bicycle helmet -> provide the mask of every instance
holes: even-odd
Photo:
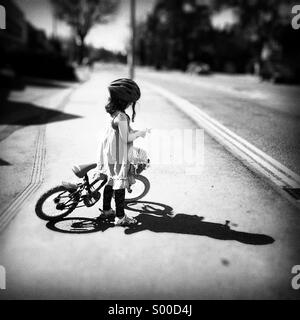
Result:
[[[140,90],[138,86],[133,80],[125,78],[121,78],[114,81],[108,87],[111,97],[129,103],[135,103],[140,98],[141,94]]]

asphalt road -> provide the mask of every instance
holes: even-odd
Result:
[[[216,75],[208,76],[193,76],[178,72],[161,72],[157,73],[150,69],[140,69],[137,76],[143,79],[148,80],[188,100],[237,134],[289,168],[299,174],[300,170],[300,86],[274,85],[270,83],[262,82],[253,77]]]
[[[70,216],[75,219],[58,222],[54,231],[46,227],[46,222],[37,218],[34,212],[35,202],[44,191],[64,180],[76,181],[71,171],[72,164],[95,162],[99,142],[107,116],[104,110],[107,93],[105,87],[109,81],[124,74],[124,69],[103,68],[96,71],[91,80],[75,89],[62,106],[56,94],[47,93],[48,101],[52,96],[62,113],[45,124],[45,137],[43,142],[46,153],[43,165],[43,184],[28,197],[9,225],[0,235],[0,264],[6,268],[8,289],[0,291],[0,299],[15,298],[57,299],[61,298],[124,299],[228,299],[299,298],[299,292],[291,288],[292,266],[300,264],[300,216],[298,210],[264,181],[253,173],[219,144],[204,134],[204,167],[201,174],[187,174],[183,165],[153,165],[144,173],[151,182],[150,192],[141,202],[127,207],[127,214],[138,217],[139,225],[134,228],[103,227],[92,220],[99,215],[98,205],[91,208],[79,208]],[[208,101],[205,110],[229,126],[235,125],[239,134],[254,131],[252,137],[258,134],[256,130],[260,117],[253,117],[253,128],[242,126],[241,114],[232,120],[228,114],[241,111],[247,119],[253,111],[250,106],[264,113],[268,110],[273,117],[278,116],[278,123],[297,121],[276,110],[279,106],[260,107],[256,99],[244,97],[241,104],[241,98],[221,88],[221,79],[214,80],[219,90],[184,83],[188,77],[181,75],[176,82],[174,74],[162,73],[158,75],[148,70],[139,70],[137,78],[141,85],[143,96],[137,109],[136,128],[148,127],[162,130],[177,129],[196,129],[195,123],[180,112],[171,104],[144,85],[143,80],[152,81],[197,103]],[[15,161],[25,155],[32,158],[36,152],[36,144],[30,142],[29,128],[37,132],[41,125],[33,124],[11,134],[0,143],[1,156],[14,165]],[[22,181],[32,170],[32,161],[24,164],[23,172],[16,172],[11,187],[12,191],[19,187],[17,181]],[[268,146],[269,134],[277,137],[278,141],[282,139],[272,131],[264,138],[260,136],[259,142],[267,146],[265,152],[275,149]],[[85,234],[72,234],[72,222],[86,221],[80,225]],[[283,156],[287,164],[296,162],[293,153],[289,157]],[[8,150],[27,150],[16,154],[7,154]],[[218,109],[221,100],[226,104],[224,111]],[[17,194],[9,193],[8,198],[12,201]],[[4,166],[1,170],[1,178],[8,168]],[[235,101],[236,107],[231,107],[229,101]],[[23,139],[17,137],[22,131]]]

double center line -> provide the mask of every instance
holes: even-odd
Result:
[[[300,176],[285,166],[262,151],[224,126],[219,122],[212,118],[188,101],[162,88],[147,82],[144,82],[146,86],[164,97],[176,106],[181,111],[191,118],[211,136],[217,141],[224,146],[233,154],[252,170],[268,180],[277,190],[291,201],[295,205],[299,208],[300,206],[300,202],[291,197],[291,195],[285,191],[290,189],[295,190],[300,189]]]

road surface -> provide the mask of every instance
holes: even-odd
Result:
[[[107,93],[105,86],[112,80],[126,74],[123,68],[103,68],[97,69],[90,80],[80,86],[51,89],[29,87],[28,91],[38,90],[44,100],[39,100],[39,106],[60,112],[40,123],[30,123],[17,128],[0,142],[1,158],[11,165],[0,166],[1,186],[1,199],[7,202],[2,211],[17,198],[28,183],[34,185],[20,201],[21,205],[13,207],[7,212],[14,217],[0,235],[0,265],[5,266],[7,277],[7,290],[0,290],[0,298],[39,299],[219,299],[299,299],[299,291],[292,289],[292,266],[300,264],[300,211],[208,135],[204,134],[204,170],[199,174],[187,174],[182,165],[153,165],[144,173],[151,182],[150,192],[142,201],[127,207],[127,215],[138,217],[139,225],[134,228],[106,227],[93,221],[99,214],[98,205],[91,208],[79,208],[70,216],[75,219],[62,221],[55,225],[55,231],[46,226],[46,222],[37,218],[34,211],[35,202],[44,191],[64,180],[77,181],[71,171],[72,164],[95,162],[99,142],[107,116],[104,109]],[[154,130],[196,129],[198,125],[146,85],[150,81],[187,98],[220,121],[292,168],[298,171],[295,150],[297,143],[296,138],[280,148],[274,140],[280,141],[291,134],[291,124],[296,124],[294,105],[287,111],[278,110],[282,107],[279,102],[262,105],[260,98],[254,99],[248,91],[241,97],[225,85],[220,78],[210,79],[208,85],[205,80],[179,74],[157,73],[142,68],[137,75],[142,91],[142,99],[137,109],[136,128],[150,127]],[[74,235],[72,223],[81,221],[80,228],[86,233]],[[11,130],[12,123],[7,120],[2,130]],[[281,128],[280,133],[271,127],[272,122]],[[35,180],[30,180],[34,171]],[[19,94],[23,100],[25,92]],[[35,163],[40,169],[33,169]]]

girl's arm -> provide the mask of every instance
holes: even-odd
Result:
[[[123,142],[126,143],[130,143],[140,137],[145,137],[146,133],[146,131],[130,131],[130,127],[127,120],[126,115],[120,114],[119,114],[116,119],[116,124],[118,125],[120,137]]]

